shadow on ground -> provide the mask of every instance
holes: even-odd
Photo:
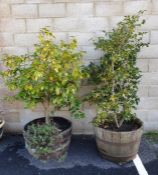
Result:
[[[18,135],[6,135],[0,142],[0,175],[138,175],[135,167],[133,163],[131,162],[127,164],[120,166],[110,162],[102,159],[98,154],[96,150],[95,141],[92,136],[73,136],[72,141],[67,158],[64,162],[58,162],[52,161],[45,163],[43,163],[31,157],[26,150],[24,144],[23,137]],[[149,173],[149,175],[158,175],[158,161],[154,152],[150,148],[147,142],[143,139],[140,150],[139,154]]]

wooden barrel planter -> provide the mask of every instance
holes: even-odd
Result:
[[[96,139],[98,150],[103,158],[118,163],[122,163],[127,162],[133,160],[136,156],[138,152],[140,144],[142,133],[143,135],[143,124],[138,118],[137,121],[138,122],[140,126],[138,129],[131,131],[126,132],[126,131],[121,132],[117,132],[101,128],[97,127],[94,127],[95,135],[96,135]]]
[[[5,123],[5,121],[4,120],[0,120],[0,138],[2,138],[4,130],[3,127]]]
[[[45,122],[45,118],[42,118],[36,119],[30,122],[26,125],[25,125],[23,133],[25,141],[25,146],[29,153],[34,157],[38,159],[43,161],[52,160],[58,160],[62,159],[66,157],[67,153],[71,140],[72,125],[70,121],[64,118],[60,117],[51,117],[51,120],[57,124],[62,131],[55,137],[55,150],[53,146],[53,148],[51,154],[43,155],[41,155],[37,154],[36,149],[37,148],[30,148],[30,147],[27,140],[26,133],[28,126],[34,123]]]

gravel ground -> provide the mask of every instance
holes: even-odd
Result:
[[[66,159],[64,162],[60,162],[50,161],[46,163],[43,163],[31,157],[26,150],[24,144],[23,137],[20,135],[8,135],[3,137],[3,138],[0,142],[0,175],[138,175],[137,171],[133,163],[133,162],[120,166],[111,162],[105,160],[101,158],[96,150],[95,139],[91,136],[73,136],[71,145]],[[143,138],[141,145],[139,154],[146,168],[150,175],[158,175],[158,160],[155,152],[147,141]]]

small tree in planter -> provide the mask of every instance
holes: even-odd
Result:
[[[97,139],[97,143],[99,150],[105,158],[115,161],[120,162],[128,161],[134,158],[137,152],[142,132],[142,123],[136,118],[136,114],[132,111],[136,109],[139,99],[137,95],[138,86],[139,80],[140,82],[141,73],[139,69],[136,65],[137,55],[141,48],[149,44],[143,42],[143,35],[146,33],[137,31],[137,28],[141,27],[145,22],[144,20],[140,21],[140,15],[144,12],[140,12],[136,15],[132,16],[126,16],[122,22],[118,23],[117,27],[110,32],[106,33],[105,31],[106,38],[100,36],[94,43],[96,48],[102,50],[105,54],[100,60],[100,64],[96,65],[92,63],[86,68],[88,73],[90,74],[90,80],[96,84],[96,88],[86,97],[86,99],[97,104],[97,117],[92,121],[95,127]],[[133,143],[133,149],[131,144]]]
[[[26,141],[26,145],[30,153],[37,157],[41,159],[60,158],[65,153],[70,141],[71,125],[66,119],[56,118],[50,118],[54,113],[55,111],[60,109],[63,107],[68,107],[73,117],[80,118],[84,116],[80,109],[80,102],[76,95],[76,93],[80,86],[81,81],[84,77],[81,67],[80,62],[83,52],[77,50],[77,41],[74,39],[68,43],[61,41],[58,45],[53,42],[54,38],[53,34],[46,28],[42,28],[39,37],[39,43],[35,45],[35,48],[33,54],[22,56],[11,56],[7,55],[3,57],[3,62],[7,69],[1,72],[6,84],[10,90],[18,90],[14,97],[15,99],[24,101],[27,108],[31,108],[36,106],[38,103],[42,104],[45,118],[45,125],[44,123],[44,119],[38,119],[26,125],[24,129],[24,134]]]

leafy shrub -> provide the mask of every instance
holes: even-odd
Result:
[[[26,140],[27,138],[27,143],[31,149],[35,149],[36,147],[36,154],[42,156],[40,155],[44,156],[52,153],[55,148],[56,150],[56,148],[58,144],[56,142],[56,138],[58,135],[60,131],[54,125],[50,124],[33,124],[29,126],[28,127],[25,136]]]
[[[99,49],[104,52],[104,56],[100,60],[100,64],[98,65],[91,63],[86,69],[90,76],[90,81],[96,84],[96,88],[91,92],[87,95],[86,99],[97,104],[97,117],[93,120],[94,125],[99,126],[105,128],[110,125],[114,125],[118,128],[121,127],[124,121],[130,121],[134,119],[136,115],[133,111],[136,107],[139,101],[139,99],[137,95],[138,85],[141,76],[141,72],[136,65],[137,55],[141,48],[148,45],[148,43],[143,42],[143,37],[146,32],[141,32],[136,29],[140,28],[145,22],[145,20],[140,20],[140,15],[144,12],[140,11],[138,14],[131,16],[127,16],[119,23],[118,23],[117,27],[110,32],[105,32],[105,37],[101,37],[97,38],[94,42],[96,49]]]
[[[35,44],[34,53],[22,56],[9,55],[5,55],[2,60],[3,64],[8,68],[0,73],[3,77],[6,84],[10,90],[16,90],[17,92],[14,97],[15,99],[24,101],[27,108],[33,108],[36,104],[41,103],[43,107],[44,114],[46,118],[46,123],[49,124],[49,120],[50,112],[54,113],[57,110],[65,106],[69,107],[73,117],[81,118],[85,115],[80,111],[80,102],[76,94],[80,86],[81,80],[86,76],[82,71],[81,61],[80,60],[83,54],[83,51],[77,51],[77,42],[74,38],[68,43],[61,40],[59,44],[55,44],[54,39],[54,35],[46,28],[42,28],[38,37],[40,43]]]

